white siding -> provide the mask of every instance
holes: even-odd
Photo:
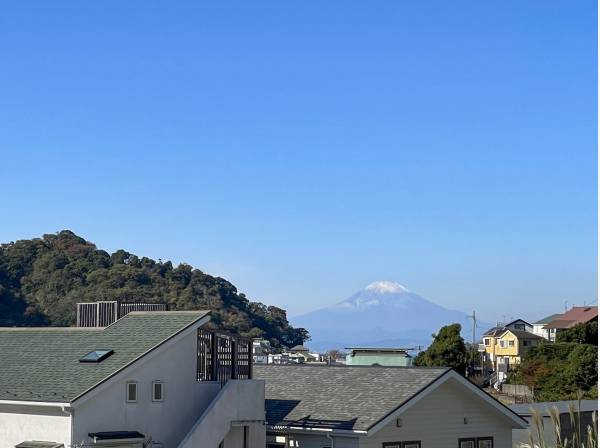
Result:
[[[324,433],[320,434],[292,434],[288,436],[288,440],[287,447],[292,448],[359,448],[359,442],[357,437],[349,437],[336,435],[332,437],[333,439],[333,446],[332,444],[332,440],[328,439],[326,435]]]
[[[494,438],[494,448],[511,448],[513,423],[478,397],[468,391],[454,379],[450,379],[402,414],[402,426],[397,428],[395,420],[370,437],[364,437],[360,439],[360,448],[382,448],[382,443],[386,442],[420,440],[422,448],[458,448],[458,438],[479,437],[485,437],[490,436]],[[463,423],[466,416],[467,424]]]
[[[28,406],[0,404],[0,448],[14,448],[14,446],[24,441],[31,440],[39,440],[63,443],[66,447],[70,445],[71,425],[71,417],[59,408],[35,406]]]
[[[75,403],[73,442],[88,441],[88,433],[101,431],[134,430],[151,437],[165,447],[176,447],[219,391],[219,386],[215,383],[197,383],[196,378],[196,366],[197,338],[195,330],[191,332],[165,350],[151,356],[143,365],[130,368],[114,382],[92,398],[80,404]],[[156,379],[164,382],[164,400],[160,402],[152,402],[152,383]],[[136,381],[138,385],[137,403],[126,403],[126,385],[127,381]]]

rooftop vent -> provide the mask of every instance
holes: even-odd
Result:
[[[114,353],[114,350],[108,350],[103,349],[99,350],[95,350],[88,353],[86,355],[79,359],[79,362],[86,363],[98,363],[102,361]]]

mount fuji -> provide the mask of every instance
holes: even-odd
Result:
[[[470,341],[472,337],[472,321],[465,312],[444,308],[410,291],[399,283],[388,281],[379,281],[370,284],[342,302],[292,318],[293,325],[306,328],[312,337],[309,345],[313,350],[324,351],[330,349],[338,349],[351,346],[410,347],[426,347],[432,342],[431,335],[437,332],[442,326],[454,323],[460,323],[463,329],[462,333],[466,341]],[[477,337],[492,325],[481,322],[477,322]]]

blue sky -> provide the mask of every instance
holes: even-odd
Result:
[[[253,299],[281,306],[296,314],[339,301],[374,280],[391,279],[444,306],[476,312],[491,322],[505,315],[534,319],[596,298],[596,123],[596,5],[594,1],[388,2],[33,2],[5,5],[0,16],[0,105],[1,199],[0,242],[28,238],[68,228],[110,251],[122,248],[141,255],[189,263],[209,273],[226,277]]]

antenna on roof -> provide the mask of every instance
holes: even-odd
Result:
[[[568,302],[566,299],[564,302],[565,314],[568,310]]]

